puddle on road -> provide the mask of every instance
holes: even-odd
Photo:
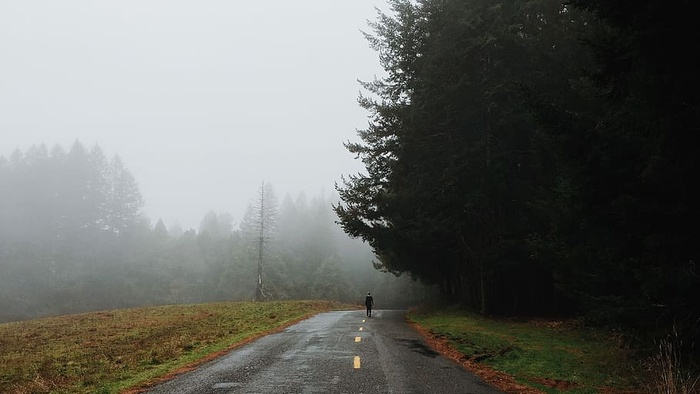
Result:
[[[396,340],[408,347],[413,351],[417,352],[425,356],[431,357],[433,358],[439,356],[439,354],[428,347],[423,343],[419,340],[415,339],[398,339]]]
[[[233,382],[221,382],[223,383],[218,383],[213,385],[212,388],[215,389],[229,389],[236,388],[241,386],[241,383]]]

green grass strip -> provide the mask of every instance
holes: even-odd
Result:
[[[434,335],[447,339],[451,346],[470,359],[512,376],[520,383],[536,388],[548,393],[598,393],[604,390],[634,390],[634,378],[630,368],[628,353],[602,332],[587,328],[573,321],[563,321],[528,319],[491,319],[457,308],[419,309],[408,314],[408,319],[426,329]]]

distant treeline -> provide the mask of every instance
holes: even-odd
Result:
[[[118,157],[107,159],[98,145],[89,150],[77,141],[67,152],[58,145],[49,152],[45,145],[35,145],[25,152],[17,150],[8,158],[0,157],[0,321],[4,321],[88,311],[149,305],[254,299],[256,289],[259,243],[253,224],[255,211],[251,209],[241,223],[234,223],[232,215],[211,212],[204,217],[198,230],[182,230],[177,224],[168,229],[160,219],[153,226],[141,210],[143,202],[136,180]],[[367,246],[348,238],[334,223],[335,218],[329,197],[318,197],[308,200],[302,195],[296,198],[286,197],[276,211],[272,231],[266,237],[263,265],[266,299],[327,299],[360,303],[367,291],[376,291],[381,307],[410,305],[428,294],[426,289],[405,277],[399,278],[376,271],[372,266],[372,252]],[[277,204],[272,197],[267,203]]]
[[[688,48],[698,41],[700,30],[690,13],[682,11],[689,2],[574,0],[570,1],[518,0],[499,2],[480,0],[393,0],[391,14],[380,14],[366,35],[386,71],[386,77],[363,83],[365,91],[359,102],[371,114],[368,128],[358,132],[363,141],[346,146],[364,162],[367,173],[348,176],[338,188],[342,201],[336,208],[346,232],[369,242],[387,270],[407,273],[441,287],[443,294],[486,314],[517,315],[546,314],[585,315],[593,322],[622,326],[649,332],[674,326],[700,344],[700,236],[698,150],[700,143],[699,58],[687,56]]]

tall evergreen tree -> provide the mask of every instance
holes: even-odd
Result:
[[[108,229],[116,234],[123,234],[135,227],[140,216],[143,202],[138,186],[132,174],[124,165],[120,157],[116,156],[109,162],[108,181],[108,189],[106,209],[107,213],[107,225]]]
[[[524,104],[520,89],[526,82],[545,80],[545,75],[533,76],[530,72],[546,62],[548,50],[573,38],[566,36],[558,41],[542,39],[548,30],[550,38],[557,35],[552,31],[575,18],[560,5],[545,2],[427,1],[393,1],[394,18],[381,14],[376,23],[371,24],[375,34],[367,36],[372,47],[377,50],[388,77],[362,84],[371,95],[360,97],[360,105],[371,112],[369,128],[358,133],[363,142],[347,144],[348,149],[363,160],[368,173],[349,176],[338,190],[343,203],[335,207],[341,223],[349,235],[362,237],[372,245],[381,262],[381,268],[394,272],[407,272],[429,283],[439,284],[445,294],[470,304],[483,312],[524,312],[555,307],[549,301],[555,291],[549,268],[541,260],[531,259],[527,240],[544,225],[536,205],[542,180],[541,161],[536,150],[537,128]],[[530,55],[534,47],[538,57]]]

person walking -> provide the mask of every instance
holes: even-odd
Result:
[[[371,317],[373,304],[373,298],[370,293],[368,291],[365,299],[366,313],[367,317]]]

